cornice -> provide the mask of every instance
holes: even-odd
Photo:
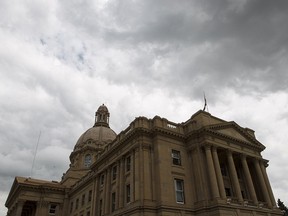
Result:
[[[220,133],[214,130],[212,130],[209,128],[204,128],[203,131],[204,132],[217,137],[225,139],[227,141],[231,141],[235,143],[235,142],[243,146],[249,146],[249,147],[259,151],[263,151],[265,148],[262,144],[254,139],[248,139],[253,143],[243,141],[243,140],[238,139],[232,136],[227,135],[222,133]]]
[[[184,141],[185,136],[183,136],[185,135],[176,131],[173,131],[173,129],[168,129],[161,127],[160,127],[155,126],[152,128],[153,136],[159,135],[157,134],[160,134],[171,137],[176,138],[176,139]]]

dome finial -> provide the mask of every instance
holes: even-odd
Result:
[[[98,109],[95,114],[95,122],[94,127],[98,126],[102,126],[110,128],[109,127],[109,120],[110,114],[107,107],[103,103]]]

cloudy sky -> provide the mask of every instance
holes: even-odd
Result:
[[[203,108],[203,92],[205,91],[209,110],[211,114],[229,121],[234,120],[241,126],[255,129],[257,138],[267,147],[262,156],[269,160],[268,172],[275,196],[288,205],[288,166],[288,134],[288,49],[288,0],[271,1],[251,0],[155,0],[49,0],[1,0],[0,5],[0,181],[0,216],[6,215],[5,201],[15,176],[29,176],[52,180],[59,180],[68,167],[70,154],[79,136],[87,129],[93,125],[95,111],[103,102],[107,105],[111,114],[110,125],[117,133],[126,128],[136,116],[146,116],[150,118],[157,115],[179,123],[187,120],[194,113]],[[31,168],[38,138],[41,133],[33,171]]]

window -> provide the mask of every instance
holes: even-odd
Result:
[[[56,214],[56,210],[57,206],[56,204],[50,204],[49,211],[49,215],[55,215]]]
[[[174,179],[175,185],[176,201],[178,203],[182,203],[183,205],[184,201],[184,181],[180,179]]]
[[[115,180],[117,175],[117,166],[114,166],[112,169],[112,180]]]
[[[103,186],[104,185],[104,181],[105,177],[103,173],[100,178],[100,186]]]
[[[83,194],[82,197],[81,205],[83,206],[85,203],[85,194]]]
[[[73,209],[73,202],[71,202],[70,207],[70,213],[72,213]]]
[[[131,199],[131,193],[130,188],[130,184],[126,185],[126,203],[130,203]]]
[[[181,158],[180,151],[174,150],[172,150],[172,161],[174,165],[181,165]]]
[[[86,216],[90,216],[90,212],[89,210],[86,214]]]
[[[92,199],[92,190],[90,190],[88,194],[88,201],[89,203]]]
[[[126,159],[126,171],[130,171],[131,167],[131,158],[129,155]]]
[[[84,161],[84,165],[85,167],[89,167],[90,166],[92,162],[92,158],[91,154],[86,154],[88,155],[85,155]]]
[[[76,211],[78,208],[79,203],[79,199],[77,197],[75,207]]]
[[[114,212],[115,211],[116,203],[116,193],[114,192],[112,193],[111,202],[111,211]]]
[[[103,205],[102,199],[100,199],[99,204],[99,216],[102,216],[102,203]]]

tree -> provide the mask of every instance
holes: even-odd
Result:
[[[280,199],[278,199],[277,202],[277,204],[280,210],[283,212],[283,216],[288,216],[288,209]]]

